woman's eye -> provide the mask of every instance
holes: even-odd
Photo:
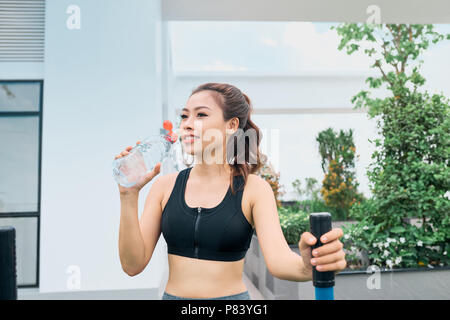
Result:
[[[180,115],[180,118],[183,119],[187,118],[187,115]],[[203,113],[199,113],[198,116],[207,116],[207,115]]]

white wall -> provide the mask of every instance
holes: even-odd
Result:
[[[235,85],[248,95],[253,102],[255,110],[279,108],[352,108],[351,97],[367,86],[364,82],[368,76],[379,76],[376,72],[372,71],[364,73],[348,72],[339,72],[311,71],[307,73],[282,73],[276,74],[272,73],[232,72],[179,72],[174,75],[175,80],[171,84],[171,105],[174,109],[185,103],[191,90],[205,82],[227,82]]]
[[[33,80],[38,80],[43,78],[44,70],[44,63],[40,62],[9,62],[11,63],[2,62],[0,70],[0,79],[5,80],[24,80],[28,79]]]
[[[48,0],[46,8],[45,73],[43,112],[42,184],[41,208],[40,292],[67,291],[68,268],[73,265],[79,267],[81,274],[81,290],[97,290],[159,287],[165,259],[164,247],[159,242],[152,259],[144,272],[132,279],[122,271],[118,253],[118,237],[120,213],[120,203],[117,185],[113,180],[111,166],[114,156],[127,146],[148,135],[158,133],[162,124],[161,109],[161,70],[159,60],[161,20],[160,0],[135,0],[131,1],[119,0],[79,0],[75,2],[66,0]],[[77,4],[81,10],[81,30],[70,30],[66,27],[67,9],[70,4]],[[141,192],[139,203],[139,215],[143,207],[149,184]]]

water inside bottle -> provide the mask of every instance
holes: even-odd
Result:
[[[162,161],[165,151],[166,153],[167,148],[166,144],[156,139],[154,140],[148,140],[134,147],[127,156],[115,160],[113,167],[113,174],[117,182],[124,187],[130,187],[134,185],[147,173],[153,170],[154,167],[157,163]]]

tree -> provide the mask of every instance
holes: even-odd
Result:
[[[300,179],[295,179],[292,183],[292,185],[295,191],[300,197],[304,195],[306,200],[312,200],[316,201],[320,200],[319,196],[320,188],[318,185],[318,180],[312,177],[306,177],[305,180],[305,189],[302,188],[302,184]]]
[[[353,132],[351,128],[347,133],[342,130],[338,133],[334,132],[333,128],[329,128],[320,132],[316,139],[319,143],[319,150],[322,160],[321,166],[325,174],[320,191],[326,204],[336,210],[337,214],[345,220],[348,218],[348,211],[352,205],[363,200],[363,196],[357,190],[358,184],[355,177],[354,166],[355,153],[356,149],[353,140]]]
[[[450,34],[444,35],[434,32],[434,25],[395,24],[379,25],[341,24],[336,29],[341,38],[338,50],[346,49],[349,55],[361,48],[361,41],[368,45],[363,52],[375,61],[370,67],[379,70],[380,77],[368,77],[366,81],[372,90],[385,87],[390,94],[384,98],[370,98],[371,91],[363,90],[351,98],[356,108],[366,107],[370,118],[377,118],[377,125],[381,138],[373,141],[377,149],[372,155],[373,162],[368,173],[373,195],[371,201],[352,208],[351,214],[363,222],[364,230],[355,241],[364,242],[370,258],[376,262],[381,262],[393,267],[393,256],[385,252],[382,256],[377,246],[380,237],[393,240],[388,236],[401,237],[404,241],[396,250],[398,265],[413,266],[428,264],[449,263],[448,253],[450,240],[450,202],[444,195],[450,187],[450,172],[449,167],[450,139],[449,100],[441,94],[431,94],[421,88],[426,80],[419,72],[423,60],[417,60],[429,46],[445,39],[450,40]],[[421,226],[412,225],[407,221],[412,217],[420,218]]]

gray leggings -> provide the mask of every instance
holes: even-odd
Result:
[[[164,291],[162,298],[162,300],[251,300],[250,296],[247,290],[241,293],[237,294],[219,297],[211,298],[189,298],[181,297],[169,294]]]

